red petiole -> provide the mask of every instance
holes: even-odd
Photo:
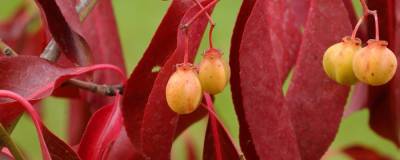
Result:
[[[201,104],[204,108],[208,110],[210,118],[210,120],[214,120],[215,121],[213,122],[217,122],[217,123],[211,123],[211,125],[215,125],[213,126],[218,129],[217,126],[217,124],[219,123],[224,131],[227,135],[230,140],[234,146],[237,153],[241,155],[239,156],[242,156],[242,153],[238,146],[236,144],[231,135],[230,135],[228,130],[224,127],[222,122],[218,117],[216,113],[214,111],[214,106],[211,97],[208,93],[204,93],[204,96],[207,104]],[[214,128],[213,130],[213,134],[218,134],[217,130],[214,131]],[[217,152],[217,154],[220,154],[222,152]],[[218,145],[216,144],[215,144],[216,146]],[[219,137],[218,135],[217,137]],[[217,156],[218,158],[218,155]]]

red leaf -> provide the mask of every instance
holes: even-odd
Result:
[[[193,113],[186,115],[180,115],[179,118],[177,127],[175,135],[175,137],[177,137],[185,130],[195,122],[199,121],[207,115],[207,110],[202,108],[198,108],[198,109],[193,112]]]
[[[300,27],[304,27],[306,22],[310,7],[310,4],[312,0],[286,0],[287,3],[291,9],[295,14],[296,15],[293,19],[292,22],[296,25],[294,26]]]
[[[16,49],[19,40],[22,39],[22,35],[26,32],[26,29],[28,25],[32,18],[33,17],[29,15],[28,10],[27,11],[28,5],[25,3],[20,6],[14,14],[14,15],[9,18],[4,22],[0,22],[0,36],[4,42],[8,44],[12,48]]]
[[[69,101],[69,111],[68,132],[68,140],[69,144],[74,145],[79,144],[80,141],[84,131],[91,116],[91,111],[90,113],[89,105],[85,102],[79,99],[74,99]]]
[[[343,0],[343,4],[344,4],[347,10],[349,18],[353,27],[355,26],[358,20],[358,18],[355,11],[353,4],[353,2],[348,0]]]
[[[119,136],[122,125],[122,117],[120,109],[120,95],[116,95],[114,104],[105,106],[103,107],[93,114],[92,118],[91,118],[85,131],[79,146],[78,153],[82,159],[101,159],[106,156],[107,151],[108,153],[108,148],[115,139]]]
[[[361,146],[356,146],[358,145],[354,146],[353,146],[345,148],[343,151],[345,153],[349,156],[354,160],[390,160],[392,159],[388,157],[380,154],[373,150],[372,149]]]
[[[296,138],[290,120],[289,110],[284,105],[284,101],[281,86],[289,66],[281,65],[288,60],[281,56],[285,54],[287,46],[283,46],[283,43],[289,41],[286,37],[282,37],[283,33],[276,34],[275,32],[283,32],[283,29],[276,28],[285,28],[279,22],[279,17],[262,20],[258,17],[268,17],[275,16],[274,12],[281,12],[286,4],[259,0],[261,1],[257,1],[249,17],[243,32],[243,36],[241,39],[240,49],[237,57],[231,56],[231,61],[237,61],[234,59],[239,59],[240,71],[231,71],[241,73],[235,78],[239,78],[239,85],[232,75],[232,82],[236,81],[236,85],[240,87],[237,91],[235,88],[232,92],[241,92],[236,94],[241,95],[242,104],[235,108],[244,107],[236,111],[241,112],[245,115],[239,118],[240,124],[245,124],[240,134],[247,129],[244,133],[249,134],[245,137],[241,136],[241,144],[244,149],[246,158],[251,159],[299,159],[300,155],[297,149]],[[269,73],[267,74],[259,74],[261,73]],[[234,97],[234,99],[241,97]]]
[[[125,63],[123,57],[121,45],[111,2],[111,0],[100,0],[96,5],[89,15],[85,20],[83,24],[83,33],[89,45],[93,52],[93,62],[96,64],[112,64],[119,67],[125,74]],[[100,84],[116,84],[120,82],[120,80],[117,75],[113,72],[109,71],[101,71],[93,74],[93,82]],[[93,111],[109,103],[113,102],[113,97],[107,97],[101,96],[97,94],[89,94],[86,101],[92,106],[90,106]]]
[[[5,90],[0,90],[0,97],[9,98],[10,98],[16,101],[26,110],[31,117],[36,128],[39,139],[43,159],[47,160],[54,159],[63,159],[66,157],[69,159],[74,160],[78,160],[79,158],[77,154],[73,151],[71,147],[66,144],[49,131],[43,124],[37,112],[36,112],[31,104],[21,96],[13,92]]]
[[[88,54],[89,52],[89,48],[85,41],[79,34],[81,34],[80,28],[80,23],[79,18],[72,1],[58,0],[57,1],[51,0],[35,0],[41,10],[43,19],[45,18],[49,29],[54,39],[57,43],[61,50],[71,61],[80,65],[87,65],[91,63],[91,58]]]
[[[280,5],[275,2],[257,1],[243,31],[243,38],[234,40],[232,44],[234,53],[231,57],[232,71],[240,74],[233,74],[231,82],[233,86],[237,85],[241,88],[233,88],[232,91],[234,96],[236,109],[243,116],[238,116],[241,127],[241,144],[247,158],[254,159],[300,159],[300,155],[305,159],[317,159],[322,156],[334,137],[342,114],[348,88],[337,85],[326,77],[321,67],[322,55],[327,47],[338,41],[346,34],[351,34],[351,24],[345,8],[341,0],[330,1],[312,0],[308,20],[305,30],[303,42],[290,88],[287,97],[288,101],[286,105],[282,92],[282,61],[286,61],[280,57],[287,47],[282,36],[276,36],[277,26],[272,19],[260,20],[260,17],[266,17],[277,16],[265,11],[270,5]],[[342,25],[330,25],[326,19],[337,22]],[[241,41],[239,53],[235,47]],[[330,102],[333,98],[337,99],[334,103]],[[329,126],[321,128],[322,125]],[[272,10],[277,8],[269,8]],[[240,66],[240,70],[236,67]]]
[[[26,56],[19,56],[17,57],[8,57],[0,58],[0,88],[4,90],[8,90],[19,94],[29,101],[36,101],[41,99],[50,95],[54,89],[58,87],[65,81],[73,77],[89,72],[100,69],[111,69],[118,72],[122,75],[124,74],[116,67],[109,65],[96,65],[88,67],[72,68],[63,68],[38,57]],[[0,98],[0,111],[1,115],[0,120],[6,127],[10,124],[21,114],[22,110],[21,106],[12,101]]]
[[[203,152],[203,159],[210,160],[208,159],[225,160],[240,160],[244,158],[237,147],[236,147],[232,138],[229,133],[223,125],[223,124],[218,118],[214,112],[214,106],[210,96],[211,95],[205,94],[205,98],[207,102],[207,105],[203,104],[204,107],[208,109],[209,115],[209,119],[207,127],[204,145]]]
[[[368,96],[366,100],[368,100],[368,105],[370,112],[370,120],[369,122],[372,129],[381,136],[392,141],[398,146],[400,146],[400,140],[398,135],[400,134],[400,104],[397,99],[400,95],[399,91],[400,87],[400,83],[399,82],[400,78],[399,69],[397,71],[393,79],[387,84],[382,86],[376,87],[368,87]],[[400,50],[397,46],[400,39],[395,35],[400,33],[400,25],[398,20],[397,20],[400,16],[400,12],[398,8],[400,8],[399,3],[394,3],[394,0],[381,1],[375,0],[369,0],[368,3],[371,9],[377,10],[379,18],[380,32],[380,38],[389,41],[389,48],[395,52],[396,57],[400,57]],[[374,23],[371,19],[368,23],[369,38],[374,38],[375,36]]]
[[[178,28],[185,13],[194,3],[187,1],[173,1],[165,16],[143,57],[131,75],[124,92],[123,109],[124,120],[129,138],[130,138],[133,145],[139,150],[141,145],[140,132],[142,124],[145,107],[155,80],[159,72],[152,70],[158,67],[163,66],[169,57],[174,51],[177,46],[177,42]],[[180,126],[180,124],[185,125],[190,125],[203,114],[193,114],[193,116],[184,116],[179,122],[178,130],[176,135],[177,135],[188,126]],[[196,113],[200,113],[197,110]]]
[[[351,23],[342,0],[332,0],[328,1],[322,0],[312,0],[311,7],[305,30],[302,44],[292,80],[287,95],[287,105],[291,112],[291,116],[297,139],[300,153],[303,159],[319,159],[330,145],[336,134],[343,112],[346,101],[349,88],[339,85],[327,77],[324,72],[321,64],[323,54],[328,47],[338,42],[345,36],[351,34]],[[335,22],[334,26],[331,22]]]
[[[244,112],[241,89],[240,84],[241,84],[240,79],[240,70],[239,53],[240,45],[242,41],[243,32],[245,28],[246,23],[255,3],[255,0],[244,0],[241,7],[235,26],[231,40],[230,59],[229,61],[231,69],[231,77],[230,82],[231,84],[232,98],[235,108],[236,114],[238,118],[240,127],[239,130],[239,136],[241,148],[244,153],[248,159],[258,159],[251,136],[248,123],[246,121],[246,116]]]
[[[52,160],[66,160],[64,159],[73,160],[78,160],[80,159],[77,153],[73,150],[71,146],[68,145],[62,140],[55,135],[43,125],[42,126],[42,127],[44,139],[45,140],[52,158]]]
[[[115,19],[111,2],[110,0],[103,0],[99,1],[85,20],[82,25],[82,32],[92,50],[93,64],[112,64],[119,67],[125,74],[125,63],[123,59],[122,51]],[[113,97],[105,97],[98,94],[87,93],[79,97],[81,102],[91,109],[78,108],[74,111],[82,110],[86,117],[91,115],[90,113],[95,111],[104,105],[112,103],[114,99]],[[116,84],[121,81],[115,73],[108,71],[100,71],[94,73],[89,79],[95,83],[100,84]],[[73,139],[79,139],[84,130],[81,126],[86,126],[87,121],[84,120],[80,123],[70,123],[71,132],[77,133],[71,137]],[[71,91],[72,95],[78,95],[76,89],[75,91]],[[74,121],[75,118],[70,120]],[[77,130],[72,130],[74,128]]]
[[[192,3],[181,1],[172,1],[172,3],[164,17],[148,48],[131,75],[126,85],[122,102],[123,104],[123,111],[124,121],[128,135],[135,148],[140,148],[140,130],[142,123],[145,106],[153,85],[158,73],[152,71],[153,68],[163,66],[169,55],[173,53],[176,46],[177,29],[185,12]]]
[[[165,96],[165,87],[170,76],[175,70],[176,65],[183,62],[185,47],[185,32],[179,28],[175,28],[179,30],[177,40],[177,46],[173,54],[168,59],[163,66],[156,79],[146,105],[143,117],[143,121],[141,131],[141,137],[144,155],[153,159],[165,159],[166,157],[170,158],[170,151],[176,132],[179,116],[168,107]],[[208,21],[206,16],[203,15],[191,25],[189,30],[187,30],[190,42],[189,45],[189,57],[190,61],[193,61],[195,55]],[[197,5],[193,5],[185,14],[181,21],[181,25],[183,25],[195,15],[200,9]],[[207,0],[202,3],[205,6],[211,4],[212,0]]]
[[[113,144],[109,151],[108,156],[106,159],[113,160],[115,159],[120,160],[132,160],[134,155],[136,152],[136,151],[134,147],[130,141],[125,129],[124,126],[123,127],[121,130],[120,134]]]

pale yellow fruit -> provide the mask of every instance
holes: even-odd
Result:
[[[353,69],[355,74],[359,80],[365,83],[373,86],[377,86],[385,84],[390,81],[393,77],[396,71],[397,67],[397,61],[396,57],[392,51],[387,48],[387,42],[385,41],[369,40],[367,46],[363,48],[354,56],[353,63]]]
[[[203,90],[204,91],[211,94],[217,94],[223,91],[227,84],[230,78],[230,68],[228,64],[222,59],[222,55],[218,50],[214,49],[210,49],[206,51],[202,60],[199,67],[199,77]]]
[[[169,106],[173,111],[179,114],[187,114],[191,113],[196,110],[199,105],[201,101],[202,95],[202,90],[201,85],[196,72],[192,64],[179,64],[175,73],[173,73],[167,83],[166,90],[166,99]]]
[[[334,45],[328,48],[323,57],[323,67],[325,72],[329,77],[337,82],[337,83],[347,85],[352,85],[356,83],[357,79],[353,71],[353,58],[356,52],[361,49],[361,41],[358,39],[352,39],[349,37],[345,37],[342,42],[334,44]]]

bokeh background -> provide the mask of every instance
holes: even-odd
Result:
[[[120,38],[121,38],[125,60],[128,69],[128,73],[131,73],[147,47],[150,41],[171,1],[155,0],[113,0],[114,8],[118,25]],[[369,128],[368,123],[369,111],[364,109],[343,119],[337,136],[330,148],[330,152],[335,154],[327,159],[332,160],[345,160],[349,157],[336,153],[339,149],[356,144],[359,144],[376,150],[395,159],[400,159],[400,153],[394,144],[378,136]],[[217,5],[212,16],[217,24],[214,34],[214,45],[222,50],[226,59],[229,55],[230,40],[236,17],[240,7],[241,0],[221,0]],[[57,98],[49,98],[44,101],[43,119],[46,125],[59,136],[63,139],[66,139],[68,109],[65,100]],[[16,142],[31,159],[41,159],[37,135],[34,126],[29,117],[25,115],[19,122],[12,135]],[[186,151],[184,143],[184,138],[190,139],[194,142],[199,158],[201,157],[204,136],[207,120],[203,119],[191,127],[174,143],[173,150],[172,159],[177,160],[185,159]],[[229,87],[223,93],[216,96],[216,109],[218,114],[234,138],[238,143],[238,123],[233,106]],[[0,21],[5,19],[11,15],[23,0],[0,0]],[[206,41],[208,37],[205,35],[201,46],[198,52],[203,52],[207,47]],[[362,13],[358,0],[353,0],[358,14]]]

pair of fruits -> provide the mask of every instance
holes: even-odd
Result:
[[[230,70],[229,65],[221,58],[222,54],[217,50],[212,48],[206,51],[197,71],[196,67],[189,63],[178,64],[176,72],[172,74],[167,84],[166,89],[166,99],[169,106],[172,110],[179,114],[188,114],[194,111],[199,105],[201,101],[203,91],[212,94],[216,94],[221,92],[225,87],[230,77]]]
[[[368,45],[362,48],[361,45],[361,40],[356,38],[345,37],[342,42],[335,44],[327,49],[323,58],[323,68],[328,76],[340,84],[349,85],[355,84],[358,80],[362,82],[373,86],[377,86],[385,84],[393,78],[397,68],[397,60],[393,52],[387,48],[387,42],[385,41],[376,40],[372,39],[368,41]]]

